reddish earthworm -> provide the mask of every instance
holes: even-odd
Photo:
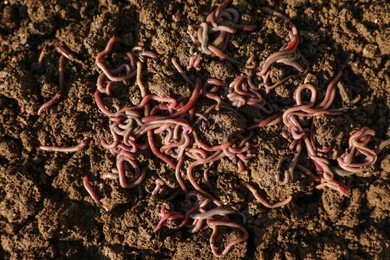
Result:
[[[209,46],[208,44],[208,49],[214,54],[222,60],[224,60],[228,61],[233,64],[237,65],[241,65],[242,64],[238,61],[230,57],[226,54],[220,49],[210,44]]]
[[[115,36],[113,36],[108,42],[105,49],[100,53],[96,56],[96,64],[111,81],[122,81],[127,80],[133,77],[134,76],[133,74],[129,74],[121,76],[114,76],[110,70],[104,65],[103,60],[107,54],[111,52],[113,48],[116,44],[121,42],[119,38]]]
[[[258,192],[254,187],[242,180],[240,180],[240,184],[250,190],[253,195],[260,203],[266,207],[270,208],[274,208],[281,207],[286,205],[292,200],[292,196],[290,196],[284,200],[279,202],[271,203],[266,200],[260,196]]]
[[[148,131],[147,134],[147,136],[150,148],[154,155],[155,155],[165,162],[169,166],[173,169],[175,169],[177,165],[176,163],[171,160],[168,156],[160,152],[156,145],[153,137],[153,133],[152,131]]]
[[[159,193],[162,186],[166,184],[165,183],[162,179],[158,178],[157,180],[156,178],[155,184],[156,184],[155,188],[152,192],[153,197],[154,196],[157,196],[158,192]]]
[[[258,123],[253,125],[247,128],[250,130],[258,127],[261,128],[267,126],[275,125],[276,124],[282,121],[282,114],[278,113],[274,115],[272,115],[264,119]]]
[[[375,137],[375,131],[365,127],[350,136],[349,143],[349,151],[341,155],[337,160],[340,167],[344,170],[355,173],[360,172],[364,170],[375,163],[377,159],[377,153],[374,151],[366,147],[369,142],[374,135]],[[366,156],[363,162],[357,163],[353,163],[353,158],[357,152]]]
[[[162,217],[160,221],[153,231],[153,232],[157,232],[163,227],[164,223],[168,220],[183,219],[184,217],[184,215],[182,213],[178,212],[166,212],[166,208],[164,205],[161,209],[161,213]]]
[[[63,152],[76,152],[81,150],[85,147],[87,146],[91,139],[90,137],[85,137],[83,141],[79,144],[75,146],[69,147],[50,146],[40,146],[39,148],[42,150],[46,151]]]
[[[386,140],[381,142],[375,150],[374,150],[377,154],[381,152],[385,147],[390,145],[390,139],[388,139]]]
[[[38,111],[38,116],[39,116],[47,109],[55,104],[60,100],[63,95],[64,83],[64,72],[65,60],[65,56],[63,55],[61,55],[59,59],[59,65],[58,69],[59,75],[59,89],[58,91],[53,98],[48,101],[41,106]]]
[[[193,162],[188,166],[187,171],[187,176],[190,182],[195,189],[196,190],[206,195],[211,197],[208,193],[204,191],[196,181],[193,175],[193,170],[196,166],[212,162],[217,161],[224,157],[225,155],[223,152],[219,151],[216,152],[207,158],[203,160],[198,160]]]
[[[146,171],[147,170],[143,169],[140,174],[140,170],[136,162],[126,156],[120,156],[120,154],[117,158],[116,162],[116,166],[118,170],[119,180],[120,186],[123,188],[127,189],[131,189],[136,187],[145,179],[146,175]],[[134,168],[135,172],[134,180],[129,183],[128,183],[127,179],[125,175],[124,164],[126,162],[127,162]]]
[[[238,212],[230,207],[228,206],[220,206],[220,207],[209,210],[203,213],[192,214],[191,217],[192,218],[198,220],[204,220],[209,219],[217,215],[221,216],[225,216],[231,214],[237,214]]]
[[[256,70],[259,71],[255,74],[262,77],[265,84],[266,89],[268,93],[277,86],[281,84],[287,80],[292,77],[291,75],[272,85],[269,85],[269,77],[270,73],[269,68],[275,63],[282,63],[288,66],[292,66],[301,73],[305,73],[305,69],[296,60],[302,59],[306,66],[308,64],[307,60],[303,57],[297,48],[299,42],[299,38],[298,31],[294,24],[286,17],[280,13],[273,10],[267,7],[262,7],[261,10],[267,13],[278,17],[286,21],[290,24],[291,30],[289,33],[290,42],[285,45],[278,51],[270,55]]]
[[[183,78],[190,86],[194,86],[194,83],[192,82],[184,71],[174,57],[171,61],[172,63]]]
[[[56,41],[54,45],[55,45],[56,50],[62,55],[68,59],[72,61],[77,62],[81,64],[84,64],[83,61],[78,58],[68,49],[61,43],[58,41]]]
[[[142,82],[142,66],[141,62],[137,62],[136,64],[137,70],[136,78],[137,82],[137,84],[139,87],[141,93],[141,97],[144,98],[147,96],[147,91],[145,87]],[[150,114],[150,108],[148,104],[144,106],[144,115],[147,116]]]
[[[207,219],[206,223],[213,231],[211,236],[210,237],[210,244],[212,251],[215,256],[220,257],[224,256],[228,251],[229,253],[230,248],[234,246],[234,245],[247,240],[249,236],[248,232],[244,227],[237,223],[229,221],[218,220],[212,219]],[[224,226],[229,227],[236,228],[242,232],[242,236],[239,237],[228,243],[225,248],[221,251],[218,250],[215,241],[218,235],[218,227],[220,226]]]
[[[100,198],[99,196],[93,188],[89,181],[89,179],[87,175],[85,175],[83,179],[83,184],[85,188],[89,194],[98,206],[102,206],[107,212],[108,210],[108,208],[103,205],[100,200]]]
[[[243,25],[237,24],[240,16],[239,12],[235,8],[229,7],[233,2],[229,0],[221,4],[206,17],[206,22],[203,22],[199,25],[192,25],[188,26],[188,32],[194,44],[194,47],[201,53],[190,52],[196,55],[196,61],[195,57],[191,57],[187,68],[198,67],[203,53],[208,56],[218,56],[221,60],[226,60],[236,65],[240,65],[242,64],[224,53],[229,43],[231,36],[236,33],[237,30],[252,31],[257,27],[254,25]],[[214,34],[219,32],[219,35],[215,38],[211,44],[209,44],[210,35]],[[197,28],[197,33],[194,32]]]

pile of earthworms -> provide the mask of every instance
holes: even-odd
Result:
[[[102,72],[98,78],[94,99],[101,112],[109,118],[110,139],[101,140],[101,145],[115,156],[116,167],[110,172],[102,173],[102,179],[117,180],[122,188],[129,189],[140,187],[148,172],[147,167],[141,167],[137,159],[137,153],[148,149],[171,169],[180,188],[172,197],[180,193],[184,199],[173,211],[168,211],[165,206],[161,208],[161,219],[153,231],[160,231],[168,220],[175,220],[178,229],[185,229],[189,232],[198,232],[205,224],[213,230],[210,239],[211,250],[215,256],[223,256],[236,244],[247,240],[249,234],[245,227],[245,217],[241,218],[242,214],[231,206],[225,205],[216,197],[208,175],[211,168],[220,160],[226,157],[237,164],[237,172],[244,172],[249,161],[256,153],[258,145],[251,140],[257,131],[266,126],[281,123],[285,126],[284,137],[290,141],[289,149],[295,152],[293,160],[282,170],[286,158],[282,158],[277,166],[284,175],[283,181],[276,173],[274,179],[283,186],[292,181],[294,172],[298,170],[310,176],[317,184],[317,188],[329,187],[338,191],[347,196],[350,189],[335,179],[335,175],[346,176],[359,172],[374,164],[380,151],[389,144],[390,140],[384,141],[374,150],[366,147],[376,132],[365,127],[350,136],[348,150],[337,159],[338,166],[325,158],[331,147],[322,147],[318,145],[310,119],[320,115],[340,115],[346,108],[333,108],[332,104],[336,95],[336,88],[342,72],[338,72],[335,78],[329,83],[324,99],[318,102],[316,87],[310,84],[302,84],[297,87],[294,94],[295,105],[281,108],[268,103],[261,91],[265,87],[265,93],[270,94],[274,88],[288,80],[291,76],[272,84],[270,78],[270,68],[277,63],[293,67],[303,76],[308,69],[308,63],[298,50],[299,36],[297,28],[286,16],[265,7],[260,9],[264,15],[273,15],[285,21],[290,26],[289,41],[257,66],[249,66],[252,60],[248,60],[246,67],[252,72],[248,75],[239,75],[229,84],[215,78],[191,80],[176,59],[172,59],[172,64],[192,89],[192,94],[188,97],[163,97],[149,93],[142,80],[143,63],[148,59],[159,59],[155,53],[136,47],[126,53],[128,62],[111,69],[107,64],[115,45],[122,44],[120,38],[115,36],[110,39],[106,47],[96,58],[96,64]],[[225,53],[234,34],[239,30],[250,31],[256,30],[256,26],[238,24],[241,15],[231,5],[232,1],[225,1],[221,4],[216,6],[201,25],[189,25],[188,30],[193,43],[190,54],[187,70],[200,66],[202,61],[216,57],[238,66],[244,66]],[[211,145],[204,141],[198,129],[201,122],[209,123],[209,116],[213,113],[219,113],[224,110],[247,122],[247,128],[238,136],[224,143]],[[110,97],[115,95],[115,89],[126,84],[134,78],[142,97],[139,105],[109,108],[103,102],[102,95]],[[60,90],[58,94],[39,109],[39,116],[46,109],[58,101],[62,94],[64,78],[64,66],[65,58],[76,61],[71,52],[58,43],[57,48],[61,55],[59,66]],[[240,184],[248,189],[261,204],[269,208],[279,207],[287,204],[292,200],[291,196],[281,202],[271,203],[261,197],[255,187],[241,179]],[[217,245],[219,228],[223,226],[235,229],[241,234],[221,248]],[[239,109],[245,106],[249,106],[260,110],[266,118],[258,122],[246,118]],[[73,147],[40,146],[42,150],[53,151],[73,152],[81,150],[91,140],[87,136],[80,145]],[[84,186],[97,204],[106,208],[85,175]],[[314,163],[315,173],[299,163],[300,156],[305,150],[308,158]],[[197,108],[197,100],[211,100],[214,104],[201,113]],[[158,178],[152,195],[157,196],[164,181]],[[310,93],[310,100],[303,100],[303,93]],[[194,174],[202,170],[204,175],[200,178]],[[355,98],[350,104],[355,104],[360,98]]]

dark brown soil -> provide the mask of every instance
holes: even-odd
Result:
[[[9,0],[0,2],[0,259],[62,258],[157,259],[165,258],[188,259],[213,259],[209,243],[211,229],[206,226],[194,235],[183,231],[172,233],[166,228],[157,233],[152,232],[160,218],[160,208],[168,202],[151,195],[156,178],[162,178],[173,188],[177,187],[174,177],[165,165],[148,154],[142,155],[141,162],[150,169],[142,185],[143,195],[137,190],[123,190],[117,183],[101,181],[100,174],[114,167],[114,157],[99,144],[109,133],[107,118],[97,110],[93,97],[99,72],[94,59],[113,35],[119,36],[129,48],[138,45],[157,53],[159,58],[146,63],[144,81],[149,91],[162,96],[171,94],[190,95],[191,90],[170,63],[174,56],[183,64],[187,64],[190,44],[186,26],[201,23],[210,11],[211,1],[104,0],[98,1],[19,1]],[[239,205],[248,219],[245,225],[250,234],[248,241],[235,246],[225,257],[231,259],[390,259],[390,202],[390,156],[387,150],[380,154],[375,165],[365,172],[341,179],[351,188],[351,196],[345,197],[331,189],[315,190],[313,180],[298,172],[287,186],[277,184],[274,178],[277,162],[284,156],[293,157],[288,150],[289,141],[280,136],[285,126],[279,124],[257,130],[253,139],[260,144],[257,155],[247,164],[248,174],[238,175],[234,164],[228,160],[221,160],[210,174],[222,202],[232,205]],[[299,48],[312,67],[310,80],[318,85],[319,96],[323,97],[327,85],[341,66],[345,66],[341,82],[345,91],[344,95],[337,93],[335,104],[339,106],[360,95],[363,99],[342,115],[335,117],[323,116],[312,119],[320,145],[332,144],[331,158],[335,160],[348,146],[349,132],[364,126],[376,130],[375,144],[390,137],[390,81],[389,77],[390,33],[390,5],[382,1],[375,1],[245,0],[232,3],[242,15],[242,24],[258,24],[255,32],[238,32],[227,52],[243,63],[254,53],[258,62],[279,49],[286,36],[285,25],[274,17],[257,13],[261,6],[267,6],[283,13],[292,20],[300,31],[302,42]],[[58,53],[53,45],[58,40],[78,55],[85,65],[67,61],[65,67],[65,94],[60,102],[38,117],[37,110],[58,91]],[[212,115],[213,128],[203,126],[204,138],[211,143],[224,142],[241,131],[246,124],[228,113]],[[214,77],[229,82],[243,71],[217,58],[205,59],[199,70],[190,71],[189,76]],[[279,201],[293,194],[293,201],[284,207],[270,210],[258,203],[248,191],[237,186],[239,178],[253,183],[270,201]],[[294,89],[303,80],[295,79],[277,88],[269,97],[269,101],[284,105],[292,105]],[[94,139],[84,150],[71,154],[41,151],[38,146],[52,144],[70,146],[79,143],[87,135]],[[83,175],[88,175],[92,184],[111,210],[107,212],[95,205],[83,186]],[[135,105],[140,97],[136,86],[132,86],[116,102],[129,105],[128,96]],[[277,77],[289,72],[275,66],[273,74]],[[238,235],[227,229],[223,241]],[[247,108],[246,115],[256,117],[259,112]],[[166,188],[166,195],[173,190]]]

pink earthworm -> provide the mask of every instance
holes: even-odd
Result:
[[[193,162],[188,166],[187,171],[187,176],[190,182],[195,189],[196,190],[208,196],[209,196],[209,194],[203,190],[200,186],[196,181],[193,175],[193,170],[196,166],[212,162],[217,161],[224,157],[225,155],[223,152],[219,151],[216,152],[205,159],[203,160],[198,160]]]
[[[177,165],[176,164],[176,163],[171,160],[168,156],[160,152],[159,149],[158,149],[153,137],[153,133],[152,131],[148,131],[147,134],[147,136],[150,148],[154,155],[155,155],[165,162],[170,167],[173,169],[175,169]]]
[[[85,137],[81,143],[75,146],[69,147],[50,146],[40,146],[39,148],[42,150],[46,151],[63,152],[76,152],[81,150],[87,146],[91,139],[90,137]]]
[[[96,192],[93,188],[89,181],[89,179],[87,175],[85,175],[83,179],[83,184],[85,188],[94,201],[98,206],[102,206],[107,212],[108,210],[108,208],[106,207],[101,203],[99,195]]]
[[[192,147],[193,148],[189,148],[186,152],[186,155],[191,158],[195,160],[202,159],[208,158],[207,157],[207,153],[204,149]]]
[[[156,95],[150,94],[148,94],[144,96],[139,104],[132,109],[139,110],[145,107],[151,100],[163,103],[169,103],[168,107],[166,107],[170,110],[172,110],[176,108],[178,104],[176,99],[168,97],[161,97]],[[122,111],[121,109],[120,112]]]
[[[196,202],[195,205],[186,211],[183,219],[179,226],[180,227],[182,227],[186,225],[190,219],[190,215],[197,211],[200,211],[201,210],[198,202]]]
[[[106,46],[105,50],[104,50],[96,56],[96,64],[111,81],[122,81],[130,79],[135,75],[131,73],[121,76],[114,76],[110,69],[109,70],[105,64],[104,66],[103,60],[107,54],[109,54],[117,43],[120,43],[121,41],[118,37],[114,36],[108,41],[108,42]]]
[[[193,108],[196,102],[199,97],[200,92],[202,88],[201,79],[199,78],[197,78],[195,84],[195,88],[189,100],[186,104],[172,115],[172,117],[177,117],[183,114],[188,112],[191,108]]]
[[[220,49],[216,47],[211,44],[209,46],[208,44],[208,49],[218,57],[222,60],[225,60],[231,62],[231,63],[236,65],[238,66],[242,64],[238,61],[232,58],[227,55]]]
[[[381,142],[375,150],[374,150],[377,154],[381,152],[385,147],[390,145],[390,139],[388,139],[386,140]]]
[[[137,62],[136,64],[137,70],[136,78],[137,84],[139,88],[141,93],[141,97],[144,98],[146,95],[147,97],[147,91],[145,87],[142,82],[142,64],[141,62]],[[144,108],[144,115],[147,116],[150,114],[150,107],[147,103]]]
[[[336,84],[339,80],[340,79],[342,74],[342,70],[340,70],[329,84],[327,88],[326,93],[324,99],[318,106],[321,110],[327,110],[331,105],[335,96],[336,88]]]
[[[187,67],[187,70],[189,70],[194,67],[195,67],[195,59],[192,55],[189,60],[189,63]]]
[[[58,41],[56,41],[55,44],[54,44],[57,51],[58,52],[69,60],[72,61],[80,63],[80,64],[84,64],[84,62],[78,58],[67,48],[61,43]]]
[[[294,24],[286,17],[280,13],[273,10],[267,7],[264,7],[260,10],[269,14],[276,16],[285,20],[290,24],[291,30],[289,34],[290,42],[284,46],[278,51],[272,54],[259,66],[258,70],[257,75],[263,77],[263,81],[265,82],[267,93],[272,89],[279,85],[286,80],[292,76],[286,78],[279,82],[278,82],[271,86],[270,87],[268,81],[269,75],[269,68],[275,63],[282,63],[288,66],[292,66],[301,73],[304,73],[305,69],[299,64],[297,62],[298,59],[302,58],[307,65],[307,61],[300,53],[297,49],[299,42],[299,38],[298,31]]]
[[[97,89],[94,94],[94,98],[97,105],[100,111],[104,112],[102,113],[109,117],[113,117],[116,116],[116,113],[111,112],[104,104],[103,101],[100,96],[100,93]]]
[[[110,130],[113,140],[111,144],[110,144],[105,140],[104,139],[101,141],[101,145],[106,149],[111,149],[115,147],[119,144],[120,140],[119,136],[114,130],[112,126],[109,126]]]
[[[207,145],[202,141],[201,140],[198,136],[197,132],[195,131],[194,130],[193,134],[195,141],[196,144],[201,148],[207,151],[221,151],[231,146],[235,141],[236,140],[232,140],[225,143],[212,146]]]
[[[198,220],[204,220],[209,219],[217,215],[221,216],[225,216],[231,214],[237,214],[238,212],[230,207],[228,206],[220,206],[220,207],[209,210],[203,213],[201,213],[191,214],[191,218]]]
[[[160,129],[156,132],[158,133],[162,132],[164,130],[169,127],[173,125],[178,125],[183,127],[187,131],[191,132],[192,131],[192,127],[186,120],[175,118],[176,119],[164,118],[163,119],[157,120],[149,120],[148,118],[147,122],[144,122],[144,123],[140,129],[138,135],[142,135],[146,132],[151,130]]]
[[[178,161],[175,171],[175,176],[178,183],[180,187],[184,192],[185,193],[189,192],[188,191],[184,182],[181,176],[180,170],[185,160],[185,156],[181,156]]]
[[[281,207],[286,205],[292,200],[292,196],[290,196],[284,200],[279,202],[271,203],[269,202],[265,199],[260,196],[258,192],[254,187],[242,180],[240,180],[240,184],[249,189],[255,198],[263,205],[268,208],[274,208]]]
[[[136,69],[136,58],[133,52],[127,52],[127,55],[130,61],[130,67],[134,72]]]
[[[159,179],[156,179],[155,183],[156,185],[153,191],[152,190],[152,195],[155,196],[157,196],[158,192],[159,193],[162,186],[166,184],[165,183],[162,179],[158,178]]]
[[[255,124],[249,127],[248,129],[253,129],[258,127],[260,128],[268,126],[274,125],[282,121],[282,114],[278,113],[277,114],[270,116],[264,119],[258,123]]]
[[[356,172],[360,172],[364,170],[375,163],[377,159],[377,152],[365,147],[369,142],[374,135],[375,137],[375,131],[371,129],[364,127],[349,137],[349,151],[341,155],[337,160],[339,165],[343,170],[356,173]],[[361,154],[366,156],[363,162],[357,163],[353,163],[352,160],[356,153],[357,150]]]
[[[38,116],[42,115],[44,111],[55,104],[60,100],[63,95],[64,87],[64,72],[65,60],[65,56],[63,55],[61,55],[59,59],[59,65],[58,69],[59,75],[59,89],[58,91],[53,98],[48,101],[41,106],[38,111]]]
[[[209,30],[210,33],[212,33],[224,31],[228,33],[235,34],[237,30],[232,28],[228,26],[220,25],[219,25],[215,27],[211,27]]]
[[[160,221],[153,231],[153,232],[157,232],[163,227],[164,223],[168,220],[183,219],[184,217],[184,215],[182,213],[178,212],[166,212],[166,208],[164,205],[161,210],[161,213],[162,217]]]
[[[248,232],[244,227],[239,224],[234,222],[221,220],[211,219],[207,219],[206,222],[209,227],[212,228],[213,231],[210,237],[210,244],[213,254],[218,257],[221,257],[227,254],[229,251],[234,245],[247,240],[249,236]],[[220,226],[224,226],[238,229],[242,232],[242,236],[239,237],[228,243],[225,248],[221,251],[218,250],[215,241],[218,235],[218,227]]]
[[[321,179],[321,181],[322,183],[317,185],[316,188],[318,189],[322,189],[323,187],[327,187],[332,189],[335,190],[339,191],[342,195],[347,196],[349,196],[350,192],[350,189],[346,186],[334,180],[325,180]]]
[[[217,38],[215,38],[213,42],[211,44],[222,51],[225,51],[227,46],[227,43],[229,39],[229,36],[227,32],[225,31],[220,31],[220,32]]]
[[[203,94],[208,98],[216,101],[217,103],[216,107],[215,105],[215,110],[219,111],[222,107],[223,103],[222,98],[218,95],[213,93],[217,92],[220,87],[226,87],[226,84],[223,82],[219,80],[215,79],[208,79],[206,83],[204,84],[203,89]],[[213,85],[217,88],[214,88],[209,91],[207,91],[208,87]]]
[[[209,31],[208,26],[206,22],[204,22],[200,24],[199,32],[200,30],[201,34],[201,37],[198,37],[201,42],[201,48],[202,52],[208,55],[212,54],[211,53],[208,49],[208,37]]]
[[[136,187],[143,181],[146,176],[146,171],[145,169],[140,172],[140,170],[137,164],[134,160],[123,155],[121,157],[120,153],[117,157],[116,162],[116,166],[118,170],[119,180],[120,186],[123,188],[127,189],[131,189]],[[135,169],[134,181],[130,183],[128,183],[127,178],[125,175],[124,163],[127,162]]]
[[[190,86],[194,86],[194,84],[184,71],[179,64],[175,58],[172,58],[171,63],[172,61],[172,63],[179,73],[183,78]]]
[[[215,16],[218,17],[219,17],[220,13],[226,8],[230,5],[231,5],[233,1],[231,0],[226,0],[219,5],[218,6],[215,11]]]
[[[181,116],[182,115],[188,112],[193,108],[198,98],[202,87],[201,85],[201,81],[198,77],[196,80],[195,88],[189,100],[183,107],[179,108],[178,108],[176,112],[169,116],[156,116],[152,115],[152,116],[143,117],[142,120],[145,123],[153,121],[154,122],[157,120],[166,120]]]

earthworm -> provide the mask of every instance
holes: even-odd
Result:
[[[374,150],[377,154],[381,152],[385,147],[390,145],[390,139],[388,139],[386,140],[381,142],[375,150]]]
[[[63,152],[76,152],[81,150],[87,146],[91,139],[90,137],[85,137],[81,143],[75,146],[69,147],[50,146],[40,146],[39,148],[42,150],[46,151]]]
[[[159,192],[162,186],[165,185],[164,181],[162,179],[158,178],[159,179],[156,179],[155,183],[156,185],[153,191],[152,190],[152,195],[154,196],[158,196],[157,195]]]
[[[47,109],[55,104],[60,100],[63,95],[64,85],[64,72],[65,60],[65,56],[63,55],[61,55],[59,59],[59,65],[58,69],[59,73],[59,89],[58,91],[53,98],[48,101],[42,105],[39,109],[37,114],[39,116]]]
[[[214,54],[222,60],[226,60],[235,65],[240,65],[242,64],[238,61],[232,58],[227,55],[220,49],[216,47],[211,44],[209,46],[208,44],[208,49]]]
[[[366,145],[371,141],[371,137],[375,136],[375,131],[371,129],[364,127],[355,133],[350,136],[349,141],[349,151],[341,155],[337,160],[340,167],[344,170],[355,173],[360,172],[364,170],[375,163],[377,159],[377,152],[366,147]],[[357,152],[366,156],[363,162],[357,163],[353,163],[353,158]]]
[[[203,213],[192,214],[191,217],[192,218],[198,220],[204,220],[209,219],[215,216],[215,215],[224,216],[231,214],[237,214],[237,211],[236,211],[230,207],[226,206],[220,206],[220,207],[209,210]]]
[[[122,81],[127,80],[133,77],[135,75],[131,74],[127,74],[122,76],[114,76],[110,69],[108,69],[105,64],[104,66],[103,60],[107,54],[111,52],[113,48],[116,44],[121,42],[121,41],[118,37],[114,36],[108,41],[108,42],[105,49],[96,56],[96,64],[111,81]]]
[[[85,188],[89,194],[98,206],[102,206],[107,212],[108,210],[108,208],[103,205],[100,200],[100,198],[99,196],[93,188],[89,181],[89,179],[87,175],[85,175],[83,179],[83,184]]]
[[[297,61],[298,59],[302,59],[306,65],[308,64],[307,60],[303,57],[297,48],[299,42],[299,38],[298,31],[295,25],[286,17],[280,13],[273,10],[267,7],[262,7],[261,10],[267,13],[278,17],[286,21],[290,24],[291,30],[289,33],[290,41],[285,45],[278,51],[270,55],[256,70],[259,71],[255,74],[262,77],[268,94],[272,89],[286,81],[293,76],[289,76],[271,86],[270,86],[268,81],[269,79],[269,70],[271,66],[275,63],[282,63],[288,66],[292,66],[301,73],[305,73],[305,69]]]
[[[329,180],[323,181],[321,178],[321,182],[323,183],[317,185],[316,188],[318,189],[322,189],[323,187],[327,187],[338,191],[345,196],[349,196],[350,192],[350,189],[346,186],[334,180]]]
[[[258,123],[255,124],[247,128],[250,130],[258,127],[261,128],[267,126],[275,125],[276,124],[282,121],[282,114],[279,113],[272,115],[264,119]]]
[[[187,68],[198,67],[203,53],[208,56],[218,56],[221,60],[226,60],[236,65],[241,65],[241,63],[223,53],[227,48],[231,36],[236,33],[237,30],[252,31],[257,27],[254,25],[241,25],[237,24],[240,16],[239,12],[234,8],[228,8],[228,6],[232,4],[232,0],[227,0],[221,4],[206,17],[206,22],[203,22],[199,25],[192,25],[188,26],[188,32],[194,44],[193,48],[197,48],[200,53],[197,53],[196,62],[194,57],[190,58],[189,64]],[[215,38],[213,42],[209,45],[209,35],[214,34],[215,33],[219,33],[218,37]],[[195,33],[195,29],[198,29],[197,33]],[[193,51],[191,54],[195,54]]]
[[[248,232],[244,227],[237,223],[229,221],[218,220],[212,219],[207,219],[206,222],[209,227],[212,228],[213,231],[210,237],[210,244],[212,251],[215,256],[220,257],[224,256],[230,249],[234,245],[247,240],[249,236]],[[239,237],[228,243],[225,248],[221,251],[218,250],[215,241],[218,235],[218,227],[220,226],[225,226],[229,227],[236,228],[242,232],[242,236]]]
[[[292,200],[292,196],[290,196],[284,200],[279,202],[271,203],[266,200],[260,196],[258,192],[254,187],[242,180],[240,180],[240,184],[250,190],[253,195],[260,203],[266,207],[270,208],[274,208],[281,207],[286,205]]]
[[[220,160],[221,158],[225,156],[223,152],[219,151],[216,152],[208,157],[208,158],[202,160],[198,159],[198,160],[193,162],[188,166],[187,171],[187,176],[190,182],[195,189],[196,190],[204,194],[209,195],[209,194],[202,189],[193,176],[193,170],[196,166]]]
[[[136,78],[137,84],[139,87],[141,93],[141,97],[143,98],[148,95],[145,87],[142,82],[142,66],[141,62],[137,62],[136,64],[137,70]],[[148,104],[144,106],[144,115],[147,116],[150,114],[150,108]]]
[[[164,223],[168,220],[183,219],[184,217],[184,215],[182,213],[178,212],[166,212],[166,208],[164,205],[161,209],[161,213],[162,217],[160,221],[153,231],[153,232],[157,232],[163,227]]]
[[[201,30],[202,36],[201,35],[202,39],[201,44],[202,52],[208,55],[210,55],[211,54],[207,47],[208,43],[208,31],[209,31],[207,23],[204,22],[200,24],[200,28],[199,29]]]
[[[160,152],[159,149],[158,149],[153,137],[153,133],[152,131],[148,131],[147,134],[147,136],[150,148],[154,155],[155,155],[165,162],[169,166],[173,169],[175,169],[177,165],[176,163],[171,160],[168,156]]]
[[[277,182],[281,185],[286,185],[290,180],[292,176],[292,174],[289,170],[285,170],[284,173],[284,181],[280,180],[279,174],[277,173],[274,174],[274,177],[276,181]],[[285,157],[282,157],[279,161],[277,165],[277,170],[280,171],[282,167],[283,162],[287,160],[289,158]]]
[[[171,61],[172,63],[183,78],[190,86],[194,86],[194,83],[192,82],[184,71],[174,57]]]
[[[187,188],[181,176],[180,170],[185,160],[185,156],[181,156],[178,161],[175,171],[175,176],[178,183],[181,189],[186,193],[188,192]]]
[[[140,174],[140,170],[136,162],[130,158],[129,158],[125,156],[118,155],[116,162],[116,166],[118,170],[119,180],[120,185],[122,188],[129,189],[137,187],[145,178],[146,176],[146,171],[147,170],[143,169]],[[124,163],[127,162],[133,167],[135,171],[135,175],[133,179],[129,184],[125,175]]]
[[[112,172],[108,172],[102,173],[102,177],[100,177],[104,180],[117,180],[119,177],[117,170],[118,169],[112,169]]]
[[[58,41],[56,41],[54,45],[55,45],[56,50],[62,55],[68,59],[72,61],[77,62],[81,64],[83,64],[83,61],[78,58],[68,49],[61,43]]]
[[[94,94],[94,98],[97,105],[100,111],[102,111],[106,116],[111,117],[115,116],[117,114],[112,112],[104,105],[103,101],[100,96],[100,93],[97,89]]]

